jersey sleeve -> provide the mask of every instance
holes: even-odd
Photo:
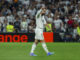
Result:
[[[39,10],[36,15],[36,18],[39,18],[40,16],[40,14],[42,10]]]
[[[48,24],[47,23],[44,16],[43,17],[44,24]]]

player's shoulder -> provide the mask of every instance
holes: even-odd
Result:
[[[38,12],[39,13],[43,10],[41,9],[39,9]]]

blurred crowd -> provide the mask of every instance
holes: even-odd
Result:
[[[54,33],[60,33],[60,35],[64,40],[63,35],[67,40],[65,41],[69,40],[69,37],[71,40],[72,36],[75,40],[77,37],[76,37],[77,35],[80,36],[80,34],[78,30],[78,28],[80,24],[80,1],[78,0],[0,0],[0,32],[19,32],[24,33],[22,32],[34,33],[36,25],[35,24],[35,16],[37,12],[40,8],[42,6],[46,6],[47,12],[46,10],[45,18],[48,24],[52,24],[49,26],[51,26]],[[46,26],[45,31],[48,32],[52,32],[50,31],[49,30]],[[11,30],[12,29],[14,30]]]

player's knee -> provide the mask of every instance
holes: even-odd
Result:
[[[35,42],[36,46],[38,43],[39,42]]]
[[[35,44],[38,44],[38,41],[36,39]]]
[[[45,41],[43,40],[40,42],[45,43]]]

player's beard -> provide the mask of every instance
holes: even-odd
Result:
[[[41,15],[44,16],[46,14],[44,13]]]

